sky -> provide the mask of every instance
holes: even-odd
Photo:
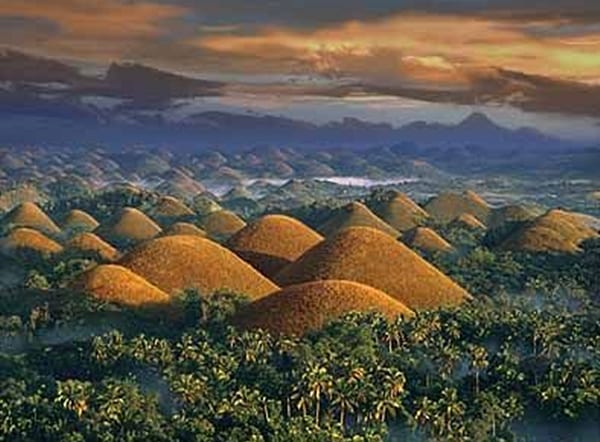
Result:
[[[100,72],[113,61],[134,61],[201,78],[219,79],[227,82],[226,95],[201,101],[201,105],[230,109],[243,109],[325,121],[350,116],[398,124],[415,119],[453,122],[475,110],[483,110],[507,125],[533,124],[546,131],[572,138],[600,139],[600,1],[596,0],[139,0],[0,0],[0,43],[6,47],[72,62],[92,72]]]

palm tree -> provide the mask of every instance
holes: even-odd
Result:
[[[471,345],[469,349],[470,353],[470,360],[471,370],[473,370],[475,375],[475,394],[478,395],[480,391],[480,375],[482,371],[486,369],[489,365],[487,350],[483,346]]]
[[[354,397],[356,393],[355,390],[355,384],[352,379],[344,378],[338,378],[335,382],[334,388],[332,388],[331,395],[331,405],[339,409],[339,423],[343,430],[344,429],[346,420],[347,413],[352,413],[355,411],[356,401]]]
[[[333,384],[333,377],[328,373],[327,368],[317,363],[310,362],[304,376],[307,384],[309,397],[313,399],[315,403],[315,422],[318,428],[321,412],[321,403],[322,397],[330,394]]]

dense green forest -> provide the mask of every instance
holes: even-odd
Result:
[[[151,311],[133,311],[98,302],[67,291],[39,292],[37,285],[57,287],[82,265],[81,258],[52,263],[32,272],[28,289],[3,296],[1,301],[0,440],[118,441],[123,440],[257,441],[502,440],[598,440],[600,399],[600,310],[597,303],[600,242],[588,242],[583,252],[572,256],[522,255],[499,252],[465,241],[464,254],[428,257],[477,296],[477,300],[459,309],[428,312],[390,323],[377,314],[351,314],[304,338],[275,337],[260,331],[240,331],[231,326],[228,318],[246,301],[242,295],[225,293],[209,296],[190,291],[179,299],[187,314],[176,323]]]

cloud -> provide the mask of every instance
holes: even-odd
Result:
[[[25,27],[20,31],[10,30],[10,35],[19,34],[23,46],[36,48],[54,54],[59,54],[64,56],[101,59],[123,56],[129,51],[166,34],[167,30],[162,26],[165,21],[181,17],[186,11],[182,6],[148,2],[113,0],[92,1],[84,0],[52,0],[42,1],[2,0],[0,4],[0,17],[20,20],[43,21],[52,25],[53,29],[44,40],[39,34],[31,35]],[[5,28],[0,35],[7,33]]]

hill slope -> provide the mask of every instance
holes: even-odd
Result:
[[[25,202],[16,207],[6,215],[2,222],[4,229],[8,229],[21,227],[25,227],[37,230],[46,234],[54,235],[60,233],[60,229],[49,216],[38,207],[35,203],[29,202]]]
[[[101,265],[93,268],[82,275],[72,284],[72,288],[76,290],[91,294],[95,297],[104,301],[135,307],[148,305],[165,304],[169,303],[171,299],[170,296],[141,277],[128,269],[117,265]]]
[[[128,207],[121,210],[117,216],[109,224],[100,226],[96,231],[99,235],[108,239],[124,240],[136,242],[150,239],[160,234],[162,230],[155,222],[142,212],[137,209]]]
[[[423,221],[429,217],[428,213],[404,193],[398,192],[393,192],[382,201],[377,203],[373,209],[375,213],[391,226],[401,232],[407,231],[422,224]]]
[[[106,261],[115,261],[119,256],[119,251],[108,243],[93,233],[84,232],[71,239],[67,244],[67,248],[73,250],[83,252],[97,253],[100,257]]]
[[[312,282],[291,286],[252,303],[240,311],[233,320],[235,324],[245,329],[260,328],[275,334],[296,335],[302,335],[309,331],[318,330],[332,320],[352,311],[365,312],[377,311],[392,319],[400,315],[411,316],[415,314],[404,305],[383,292],[369,286],[355,282],[330,280]]]
[[[23,256],[25,259],[30,254],[47,256],[46,255],[59,253],[63,251],[63,247],[59,244],[46,236],[42,233],[30,228],[21,227],[13,230],[5,237],[0,240],[0,250],[8,256]]]
[[[310,281],[335,279],[340,280],[350,280],[363,283],[382,290],[412,309],[428,309],[459,304],[472,297],[466,291],[441,272],[403,244],[391,237],[375,229],[362,227],[355,227],[343,231],[312,248],[296,261],[283,269],[275,279],[282,287]]]
[[[264,274],[268,276],[273,276],[277,273],[286,265],[294,261],[309,249],[323,240],[322,236],[296,219],[281,215],[267,215],[253,222],[234,235],[226,244],[229,248]]]
[[[334,215],[317,229],[325,236],[330,236],[344,229],[352,227],[368,227],[377,229],[394,237],[400,236],[399,232],[377,216],[363,204],[358,202],[353,202],[339,209]]]
[[[211,294],[216,291],[223,289],[246,295],[253,299],[259,298],[277,290],[277,286],[229,250],[210,240],[195,236],[185,236],[168,236],[156,239],[143,243],[120,260],[120,264],[140,275],[166,292],[174,294],[188,288],[195,288],[206,294]]]
[[[453,246],[449,243],[436,232],[430,228],[424,227],[417,227],[404,234],[403,241],[412,248],[419,249],[429,253],[438,252],[447,253],[453,250]]]
[[[425,209],[432,217],[441,222],[448,223],[452,221],[465,213],[473,215],[485,224],[487,221],[491,211],[490,206],[478,195],[470,190],[460,194],[448,192],[443,193],[433,198],[425,205]]]

